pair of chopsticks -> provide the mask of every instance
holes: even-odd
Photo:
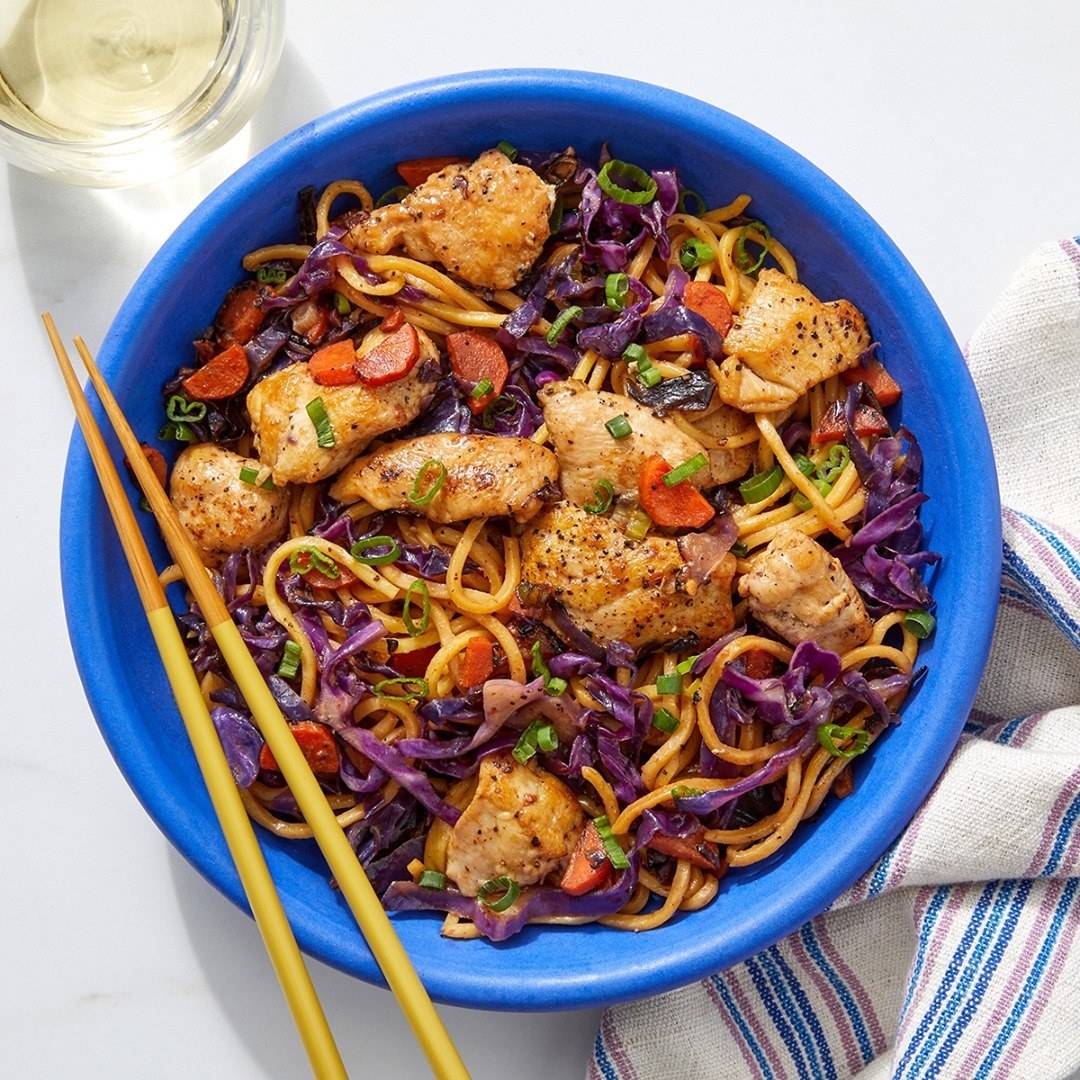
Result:
[[[468,1074],[402,944],[229,613],[85,343],[76,336],[75,345],[173,557],[181,569],[215,639],[380,968],[420,1043],[434,1075],[441,1080],[468,1080]],[[347,1078],[339,1053],[232,776],[164,591],[107,447],[50,314],[42,316],[178,706],[228,846],[317,1080]]]

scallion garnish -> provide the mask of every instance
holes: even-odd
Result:
[[[523,731],[512,751],[514,758],[521,764],[525,764],[540,751],[551,752],[558,748],[559,742],[554,726],[549,722],[537,718]]]
[[[622,354],[622,359],[628,362],[635,363],[640,367],[643,363],[647,363],[651,364],[651,360],[645,348],[639,344],[635,343],[628,344]]]
[[[514,162],[518,153],[517,149],[512,144],[505,140],[503,140],[498,143],[496,148],[501,152],[512,162]]]
[[[631,205],[645,205],[655,197],[658,187],[657,182],[644,170],[634,164],[611,158],[598,172],[597,181],[604,193],[620,202]]]
[[[494,391],[494,383],[488,378],[482,378],[476,384],[470,393],[471,399],[481,399]]]
[[[676,665],[676,671],[681,675],[686,675],[690,673],[700,654],[696,654],[681,661]]]
[[[620,414],[606,421],[605,426],[612,438],[619,439],[624,438],[632,433],[632,428],[626,415]]]
[[[276,674],[285,679],[293,678],[298,672],[303,651],[298,643],[290,639],[285,644],[282,657],[276,669]]]
[[[733,260],[737,268],[744,274],[752,275],[758,271],[763,265],[772,245],[772,237],[768,228],[763,222],[755,220],[743,225],[736,240],[733,251]],[[750,230],[756,231],[762,238],[762,250],[755,260],[745,247]]]
[[[431,502],[439,492],[447,476],[446,466],[438,459],[432,457],[423,463],[415,476],[412,488],[407,496],[409,502],[415,506],[425,505]],[[435,470],[435,478],[429,483],[425,483],[425,477],[430,470]]]
[[[656,688],[658,693],[662,695],[673,694],[680,694],[682,685],[682,675],[677,672],[674,673],[662,674],[657,677],[656,682]]]
[[[684,799],[697,797],[703,794],[702,790],[696,787],[681,784],[671,788],[671,794],[674,799]]]
[[[779,465],[775,465],[770,468],[756,474],[739,485],[739,491],[747,504],[760,502],[775,492],[784,477],[783,468]]]
[[[404,677],[386,678],[376,683],[371,687],[372,691],[376,696],[387,699],[391,698],[409,701],[430,696],[430,686],[424,678]],[[386,688],[391,686],[400,686],[404,689],[404,693],[392,692]]]
[[[686,213],[692,216],[701,217],[707,210],[707,205],[703,197],[695,191],[691,189],[684,189],[680,192],[677,204],[677,210],[682,213]],[[690,200],[696,201],[696,207],[693,211],[689,209],[688,204]]]
[[[317,571],[327,578],[335,579],[341,575],[336,562],[317,549],[313,548],[298,548],[289,555],[289,565],[292,572],[301,575],[313,570]]]
[[[812,505],[811,500],[800,491],[796,491],[792,496],[792,504],[801,511],[806,511],[810,509]],[[828,495],[832,489],[832,485],[824,480],[815,477],[811,482],[823,497]]]
[[[403,600],[402,620],[408,633],[412,637],[418,637],[427,631],[430,620],[430,594],[427,586],[424,581],[417,579],[410,583],[405,592]],[[418,623],[412,618],[412,606],[416,602],[420,607],[420,619]]]
[[[392,203],[400,202],[402,198],[410,193],[411,188],[406,185],[402,184],[393,187],[384,192],[375,203],[375,208],[380,208]]]
[[[207,413],[207,407],[205,403],[200,401],[192,401],[181,394],[174,394],[168,398],[165,409],[166,415],[169,420],[180,423],[196,423],[204,419]]]
[[[851,758],[859,755],[867,750],[869,743],[868,733],[862,729],[829,723],[818,725],[818,740],[821,746],[832,756],[842,758]],[[845,748],[838,745],[852,739],[852,745]]]
[[[708,466],[708,457],[700,452],[663,475],[663,484],[668,487],[673,487],[687,479],[691,476]]]
[[[817,476],[831,485],[835,483],[850,461],[850,452],[847,446],[842,443],[836,443],[830,447],[829,452],[825,460],[817,466]]]
[[[420,887],[438,890],[445,890],[447,886],[447,878],[445,874],[434,870],[423,870],[419,877],[417,883]]]
[[[500,913],[512,906],[520,894],[521,890],[517,882],[509,876],[502,876],[497,878],[488,880],[482,883],[477,892],[477,899],[490,910],[496,913]]]
[[[401,556],[401,549],[399,543],[392,537],[385,534],[361,538],[353,545],[350,552],[357,561],[365,565],[384,565],[395,562]]]
[[[333,295],[335,309],[338,315],[345,316],[351,312],[352,306],[347,296],[340,292],[335,291]]]
[[[281,267],[276,267],[265,265],[258,267],[255,273],[256,281],[261,284],[274,285],[279,285],[284,283],[287,279],[289,275],[287,270]]]
[[[804,454],[798,453],[793,455],[793,459],[800,472],[806,476],[810,476],[815,472],[816,466],[812,459]]]
[[[604,515],[610,508],[614,498],[614,489],[611,481],[603,478],[594,483],[594,494],[595,502],[586,502],[581,509],[590,514],[597,515]]]
[[[655,710],[653,718],[653,726],[667,734],[671,734],[675,732],[679,726],[679,722],[678,718],[668,710],[664,708],[659,708]]]
[[[176,421],[168,421],[158,432],[158,440],[165,441],[192,442],[194,438],[194,433],[188,424]]]
[[[630,864],[625,852],[615,835],[605,814],[592,819],[609,860],[616,869],[628,869]]]
[[[264,489],[272,491],[274,488],[272,477],[268,476],[261,484],[258,484],[259,470],[249,466],[242,466],[239,473],[239,479],[243,482],[253,486],[257,485]]]
[[[567,681],[561,677],[553,676],[543,658],[540,641],[534,641],[531,652],[532,662],[532,672],[534,676],[543,680],[545,692],[555,696],[562,694],[567,688]]]
[[[499,395],[483,409],[482,422],[484,429],[492,432],[495,428],[495,419],[499,416],[511,416],[523,407],[518,400],[512,396],[504,393]]]
[[[688,237],[681,246],[679,256],[680,266],[689,273],[700,266],[715,261],[714,249],[710,245],[696,237]]]
[[[936,624],[936,619],[931,613],[923,609],[918,609],[909,612],[905,615],[902,621],[904,627],[917,638],[924,639],[932,633]]]
[[[635,507],[629,514],[628,518],[623,531],[628,538],[635,541],[640,541],[644,539],[651,528],[653,523],[648,513],[640,507]]]
[[[629,276],[623,272],[615,272],[607,275],[605,282],[605,302],[608,307],[620,312],[625,309],[629,290]]]
[[[648,388],[654,387],[665,378],[663,375],[646,354],[636,365],[635,376],[640,384]]]
[[[335,444],[335,435],[323,401],[321,397],[317,397],[306,404],[306,411],[315,429],[318,448],[333,448]]]
[[[748,547],[746,543],[742,541],[736,541],[730,548],[731,553],[737,558],[744,558],[748,553]]]
[[[552,323],[546,335],[546,340],[549,345],[554,345],[564,330],[571,321],[583,314],[583,309],[578,305],[571,305],[561,311]]]

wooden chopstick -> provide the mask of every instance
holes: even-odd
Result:
[[[309,974],[278,895],[251,822],[239,794],[175,620],[120,479],[50,314],[42,316],[118,533],[164,667],[210,797],[257,924],[310,1061],[313,1074],[319,1080],[347,1080],[347,1075]]]
[[[328,864],[329,868],[386,980],[410,1024],[434,1074],[440,1080],[468,1080],[469,1075],[389,919],[288,726],[276,702],[170,502],[83,340],[77,337],[74,342],[170,550],[198,604],[210,630]]]

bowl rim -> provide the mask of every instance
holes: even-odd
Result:
[[[975,389],[943,316],[909,263],[869,215],[846,192],[802,156],[767,133],[721,109],[676,91],[614,75],[549,68],[501,68],[440,76],[380,92],[334,110],[276,141],[209,194],[171,235],[140,276],[113,321],[97,361],[114,386],[149,310],[155,285],[169,278],[192,257],[205,233],[230,205],[284,170],[297,169],[309,160],[312,143],[343,137],[358,138],[377,121],[444,106],[473,108],[507,98],[601,104],[665,119],[683,129],[739,144],[740,152],[799,191],[801,204],[825,221],[843,225],[846,244],[890,283],[890,295],[903,299],[913,313],[913,335],[956,379],[950,391],[965,424],[962,450],[990,467],[965,473],[967,505],[980,508],[980,527],[963,536],[964,558],[948,568],[972,602],[953,612],[951,634],[964,641],[969,667],[949,680],[932,674],[935,715],[942,717],[937,742],[920,750],[919,769],[889,779],[893,818],[883,824],[881,812],[871,807],[873,830],[856,821],[841,802],[824,818],[851,833],[851,844],[822,852],[790,890],[757,891],[757,907],[746,913],[736,941],[727,929],[704,941],[689,933],[634,935],[635,949],[616,950],[614,971],[553,967],[549,940],[533,927],[506,944],[455,942],[456,953],[445,953],[437,939],[439,917],[394,915],[401,936],[435,1001],[487,1009],[556,1010],[606,1005],[676,988],[725,968],[768,946],[825,909],[877,860],[914,814],[945,765],[969,711],[991,644],[1000,561],[1000,512],[989,436]],[[207,835],[206,804],[195,807],[154,780],[160,763],[153,747],[140,739],[141,715],[99,631],[110,619],[110,599],[84,569],[97,523],[107,515],[85,447],[76,428],[69,449],[61,504],[61,564],[67,620],[77,667],[102,734],[124,776],[151,817],[187,860],[230,900],[248,910],[240,885],[211,812]],[[362,941],[340,942],[329,929],[321,904],[282,892],[301,948],[322,961],[379,986],[386,983]],[[262,837],[272,871],[289,874],[289,858]],[[545,933],[579,935],[587,942],[607,930],[591,926]],[[534,944],[535,959],[522,951]]]

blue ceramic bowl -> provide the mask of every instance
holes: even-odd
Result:
[[[263,152],[207,198],[171,237],[141,276],[112,326],[98,360],[138,434],[151,438],[160,424],[159,385],[191,355],[191,342],[209,322],[222,295],[238,278],[244,251],[294,234],[297,190],[357,175],[377,194],[395,184],[394,161],[417,156],[476,153],[504,139],[530,149],[573,147],[593,157],[607,140],[616,155],[649,167],[678,166],[683,182],[717,206],[743,191],[753,195],[753,211],[794,251],[804,283],[824,298],[846,297],[864,311],[887,364],[905,388],[899,416],[920,436],[926,460],[924,521],[931,545],[944,559],[930,577],[938,605],[938,627],[923,653],[927,675],[906,703],[902,718],[858,765],[855,794],[831,804],[772,859],[750,870],[729,873],[711,907],[648,933],[630,935],[602,928],[530,928],[503,945],[442,939],[438,915],[394,915],[395,925],[434,999],[458,1005],[494,1009],[542,1010],[594,1006],[642,997],[703,978],[766,947],[820,912],[874,863],[911,818],[945,765],[971,705],[988,650],[997,595],[1000,543],[995,471],[983,416],[960,353],[937,307],[905,259],[866,212],[815,167],[762,131],[705,103],[660,88],[607,76],[546,70],[499,70],[436,79],[362,100],[307,125]],[[82,679],[103,735],[132,789],[169,839],[202,874],[239,906],[245,902],[122,559],[100,557],[119,548],[81,438],[72,441],[63,492],[62,565],[70,634]],[[374,984],[384,981],[313,845],[266,838],[266,854],[302,948],[321,960]]]

